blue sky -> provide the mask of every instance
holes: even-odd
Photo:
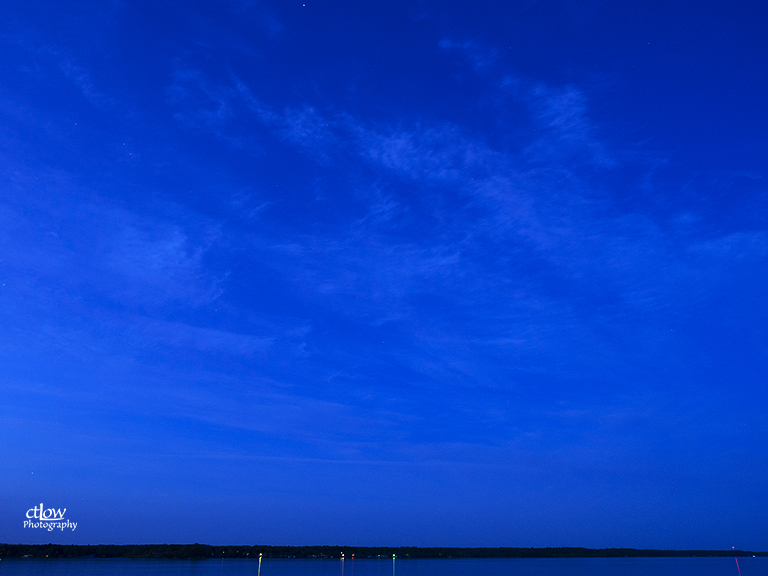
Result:
[[[768,434],[768,194],[764,177],[768,150],[766,9],[758,2],[466,1],[230,1],[218,2],[9,2],[0,9],[0,417],[0,542],[552,546],[768,549],[766,498]],[[76,532],[52,533],[21,528],[26,510],[39,503],[69,510]]]

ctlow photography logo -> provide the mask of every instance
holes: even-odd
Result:
[[[43,502],[39,505],[29,509],[26,513],[27,520],[24,521],[24,528],[32,528],[45,529],[49,531],[56,529],[63,531],[68,528],[74,531],[78,523],[65,519],[66,508],[58,509],[51,508],[45,509]]]

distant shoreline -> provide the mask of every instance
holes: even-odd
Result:
[[[218,546],[198,544],[87,545],[38,544],[0,544],[0,559],[11,558],[101,558],[194,559],[227,558],[258,559],[260,554],[265,558],[328,559],[340,559],[343,553],[345,560],[377,558],[391,559],[393,555],[400,559],[435,558],[589,558],[639,557],[709,557],[768,556],[768,552],[758,552],[739,550],[669,550],[618,548],[595,549],[576,547],[523,548],[517,547],[374,547],[352,546],[268,546],[264,545]]]

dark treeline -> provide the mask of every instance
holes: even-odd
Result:
[[[594,549],[575,547],[541,548],[513,548],[509,547],[489,548],[403,547],[310,546],[215,546],[199,544],[145,545],[118,545],[0,544],[0,558],[131,558],[186,559],[233,558],[258,559],[260,553],[265,558],[318,558],[339,559],[344,554],[345,559],[390,558],[394,555],[399,558],[561,558],[618,557],[694,557],[767,556],[768,552],[754,552],[738,550],[663,550],[619,548]]]

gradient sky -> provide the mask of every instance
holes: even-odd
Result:
[[[232,0],[213,2],[44,0],[1,3],[0,20],[0,542],[551,546],[768,549],[768,188],[768,10],[762,2],[623,0],[454,1]],[[65,509],[78,528],[69,534],[22,529],[25,511],[39,503]]]

